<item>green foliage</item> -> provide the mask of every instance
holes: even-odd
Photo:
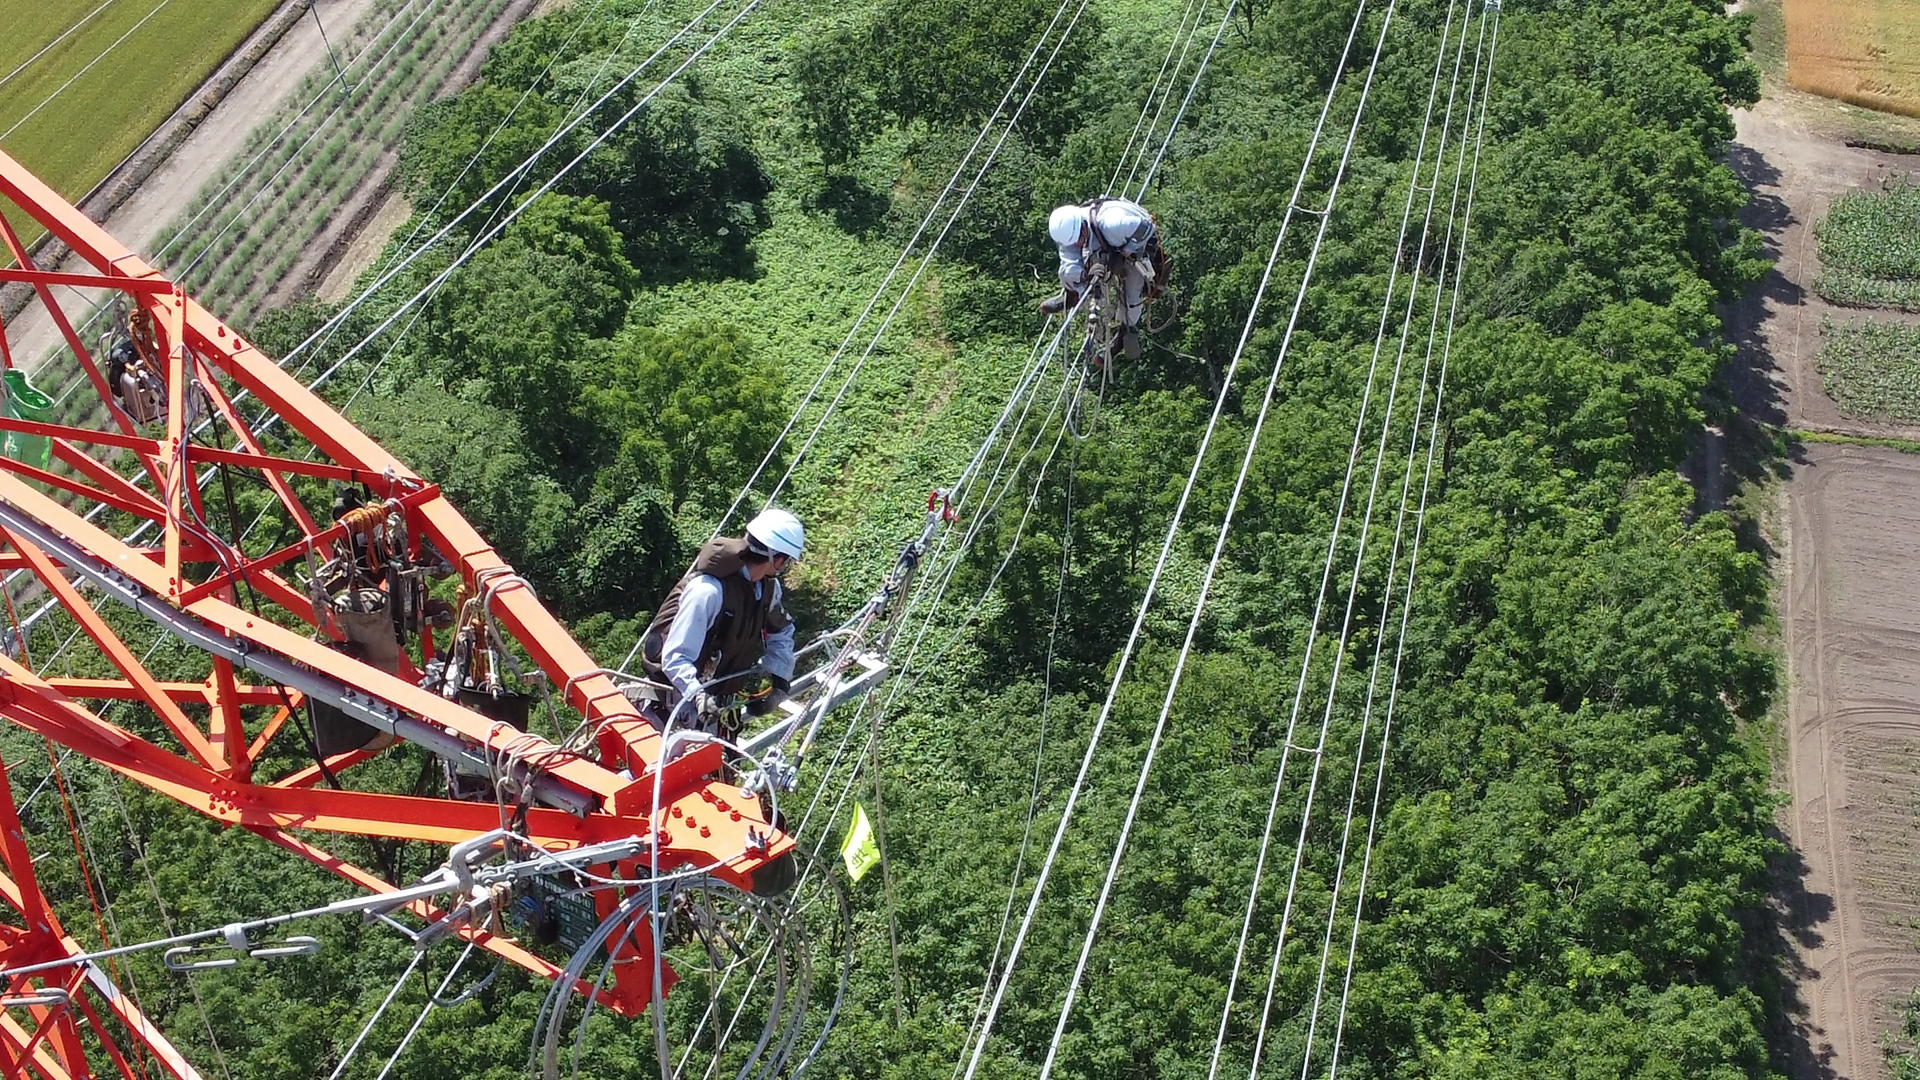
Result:
[[[728,497],[734,478],[747,474],[762,460],[780,429],[779,382],[736,327],[716,322],[695,322],[670,330],[634,325],[612,340],[593,366],[598,382],[585,391],[581,405],[584,421],[597,427],[599,440],[613,449],[600,455],[609,464],[596,480],[597,490],[628,492],[649,484],[666,493],[668,510],[677,510],[693,497],[708,503]]]
[[[483,402],[457,396],[426,383],[416,381],[394,394],[370,398],[355,414],[356,423],[408,466],[440,485],[445,496],[514,564],[526,570],[545,593],[548,583],[543,569],[565,564],[577,540],[578,523],[572,498],[539,468],[539,459],[530,453],[516,417]]]
[[[1822,271],[1815,282],[1815,290],[1832,302],[1856,306],[1889,307],[1907,311],[1920,311],[1920,180],[1902,176],[1880,191],[1850,191],[1834,201],[1826,217],[1816,228]]]
[[[794,72],[800,85],[804,124],[829,166],[846,163],[875,132],[883,114],[900,124],[964,130],[998,109],[1017,72],[1024,71],[1041,33],[1056,17],[1057,6],[1042,0],[887,0],[863,25],[841,26],[799,47]],[[1092,43],[1101,38],[1097,14],[1085,13],[1053,59],[1053,65],[1023,115],[1022,129],[1044,146],[1053,144],[1076,124],[1076,79],[1092,57]],[[1020,82],[1017,94],[1025,95],[1031,77]]]
[[[1699,517],[1674,470],[1702,419],[1702,394],[1725,355],[1717,304],[1757,276],[1757,245],[1735,222],[1744,194],[1720,160],[1732,131],[1724,109],[1754,96],[1738,23],[1704,0],[1508,1],[1474,212],[1462,323],[1440,359],[1451,365],[1404,658],[1393,657],[1411,517],[1393,514],[1414,419],[1431,422],[1432,386],[1415,387],[1434,297],[1419,296],[1398,394],[1370,375],[1401,191],[1451,175],[1462,150],[1409,175],[1446,4],[1405,0],[1276,393],[1084,988],[1061,1045],[1058,1077],[1206,1077],[1266,814],[1302,851],[1270,853],[1222,1060],[1248,1066],[1265,1016],[1267,1065],[1297,1068],[1310,1020],[1320,941],[1350,933],[1360,832],[1377,826],[1341,1060],[1354,1077],[1770,1078],[1752,928],[1775,850],[1765,759],[1747,733],[1771,703],[1773,662],[1752,643],[1766,606],[1765,568],[1721,515]],[[1043,213],[1142,173],[1160,148],[1131,130],[1177,10],[1126,0],[1090,8],[1036,105],[884,334],[841,342],[1051,12],[1026,1],[885,3],[772,8],[693,82],[663,97],[456,275],[387,369],[349,369],[373,387],[353,417],[447,493],[565,613],[602,661],[617,661],[814,379],[839,400],[832,423],[805,412],[785,448],[809,443],[779,496],[808,520],[811,553],[788,583],[805,634],[864,600],[922,520],[928,488],[951,482],[991,431],[1033,340],[1024,267],[1050,263]],[[1225,40],[1147,194],[1178,262],[1161,350],[1112,374],[1092,433],[1058,440],[1059,371],[987,446],[1008,470],[962,508],[978,539],[939,601],[862,782],[883,785],[893,895],[854,889],[856,977],[815,1074],[897,1080],[951,1075],[1010,901],[1052,834],[1272,246],[1352,5],[1310,0],[1283,11],[1255,4]],[[987,1076],[1031,1076],[1052,1041],[1060,988],[1100,882],[1261,400],[1244,389],[1274,358],[1311,229],[1286,242],[1145,628],[982,1067]],[[431,218],[484,192],[646,36],[689,9],[627,2],[588,17],[575,6],[516,30],[473,87],[410,128],[404,160],[409,191]],[[236,1075],[312,1071],[404,961],[372,931],[335,928],[343,952],[219,990],[222,1015],[271,1016],[274,1026],[230,1034]],[[520,1065],[537,985],[511,974],[468,1007],[434,1014],[407,1075],[507,1075]],[[195,918],[319,886],[180,831]],[[1371,790],[1385,697],[1397,708],[1378,813],[1359,809],[1345,835],[1336,799]],[[609,1075],[646,1058],[644,1025],[596,1036],[588,1051]],[[1331,544],[1355,436],[1390,455],[1376,493],[1359,469]],[[261,323],[262,342],[302,340],[326,313],[313,307]],[[1323,751],[1291,700],[1301,677],[1328,726]],[[1345,649],[1331,623],[1348,579],[1359,583]],[[1356,104],[1363,71],[1342,72],[1337,108]],[[899,927],[900,994],[892,987],[888,914]],[[1282,908],[1293,911],[1288,947],[1273,953]],[[837,821],[802,838],[832,847]]]
[[[1822,321],[1822,345],[1818,360],[1826,391],[1845,412],[1861,418],[1903,421],[1920,420],[1920,328],[1871,320],[1837,322],[1829,318]]]
[[[1891,1080],[1920,1080],[1920,991],[1909,996],[1901,1007],[1899,1030],[1884,1037],[1883,1045]]]
[[[644,280],[657,283],[685,277],[744,273],[752,265],[751,238],[765,223],[761,204],[769,190],[741,110],[729,96],[708,90],[696,74],[689,73],[641,107],[640,96],[655,93],[652,82],[637,79],[612,96],[596,115],[618,116],[639,108],[637,119],[623,126],[564,179],[555,191],[604,201],[625,244],[626,255]],[[570,115],[575,88],[561,81],[543,83],[529,96],[509,85],[487,84],[423,110],[410,127],[401,165],[409,192],[419,204],[463,208],[491,192],[508,168],[535,154]],[[534,174],[545,176],[584,151],[601,128],[591,123],[581,125],[533,162]],[[602,94],[608,87],[590,82],[577,90]],[[467,228],[474,229],[487,218],[475,214]],[[493,198],[507,200],[511,187]]]

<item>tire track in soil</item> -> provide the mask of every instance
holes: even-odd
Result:
[[[1770,1021],[1779,1064],[1796,1080],[1878,1080],[1887,1074],[1879,1039],[1897,1024],[1899,1005],[1920,983],[1920,681],[1920,585],[1904,540],[1920,530],[1920,458],[1889,449],[1808,443],[1790,460],[1770,555],[1781,581],[1779,614],[1786,647],[1787,705],[1775,780],[1790,798],[1778,821],[1791,852],[1778,865],[1771,917],[1784,985]],[[1824,392],[1817,364],[1822,317],[1861,315],[1826,304],[1810,291],[1819,268],[1813,228],[1839,195],[1920,165],[1912,158],[1852,147],[1814,127],[1815,104],[1790,92],[1735,113],[1736,137],[1727,158],[1753,196],[1743,222],[1762,233],[1776,266],[1752,293],[1724,313],[1737,356],[1721,380],[1735,412],[1703,442],[1696,466],[1704,508],[1717,508],[1724,492],[1764,480],[1777,428],[1913,437],[1909,428],[1859,421],[1840,412]]]

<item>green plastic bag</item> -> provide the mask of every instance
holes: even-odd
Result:
[[[11,418],[45,423],[51,415],[54,403],[49,397],[31,385],[28,375],[16,368],[0,374],[6,389],[6,414]],[[9,431],[0,445],[0,455],[41,469],[49,467],[51,456],[51,441],[50,437]]]

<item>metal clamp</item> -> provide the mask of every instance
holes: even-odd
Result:
[[[292,936],[280,941],[256,945],[249,941],[243,924],[231,924],[222,930],[222,942],[205,945],[183,945],[166,950],[162,960],[169,971],[184,972],[232,968],[247,959],[263,960],[309,955],[319,952],[323,944],[319,939],[308,936]]]

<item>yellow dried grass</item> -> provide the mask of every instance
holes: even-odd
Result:
[[[1784,0],[1788,81],[1797,88],[1868,108],[1920,117],[1920,0]]]

